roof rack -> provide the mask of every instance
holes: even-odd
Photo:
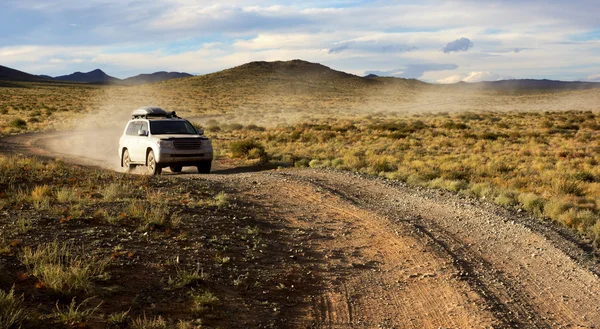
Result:
[[[175,111],[167,112],[160,108],[156,107],[142,107],[135,110],[132,114],[132,119],[138,119],[159,118],[179,118]]]

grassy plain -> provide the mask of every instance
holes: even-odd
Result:
[[[366,118],[360,120],[336,119],[272,128],[259,127],[252,125],[241,128],[214,124],[208,128],[209,133],[220,137],[219,150],[227,149],[228,141],[246,139],[246,144],[257,143],[265,149],[271,160],[298,167],[331,168],[354,171],[403,181],[413,185],[445,189],[475,196],[511,208],[528,211],[539,218],[550,219],[574,229],[597,243],[600,238],[600,226],[598,211],[600,194],[600,116],[590,112],[548,112],[468,113],[414,115],[399,119]],[[248,152],[247,158],[257,158],[256,153]]]

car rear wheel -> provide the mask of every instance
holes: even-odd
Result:
[[[162,169],[158,163],[156,163],[156,159],[152,150],[150,150],[147,155],[147,164],[148,172],[152,175],[157,175],[161,174],[162,170]]]
[[[125,167],[126,172],[129,172],[135,169],[135,165],[132,164],[131,161],[129,153],[127,149],[125,149],[123,153],[123,159],[122,166]]]
[[[175,173],[178,173],[182,171],[182,166],[170,166],[170,170]]]
[[[212,163],[211,161],[207,161],[205,162],[201,162],[197,164],[197,168],[199,173],[203,173],[207,174],[210,173],[211,169],[211,165]]]

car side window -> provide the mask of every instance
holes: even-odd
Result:
[[[142,122],[141,127],[141,128],[139,129],[144,130],[148,133],[149,132],[148,127],[148,123],[146,122]]]
[[[137,125],[136,122],[130,122],[126,131],[126,135],[131,136],[137,135],[137,130],[135,129]]]

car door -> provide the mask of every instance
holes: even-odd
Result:
[[[148,123],[144,121],[140,121],[136,127],[135,133],[136,137],[135,151],[136,155],[136,162],[145,162],[146,155],[146,151],[150,143],[150,139],[148,135],[149,130],[148,129]],[[143,136],[138,135],[140,130],[146,131],[146,135],[141,135]]]
[[[132,162],[136,162],[135,147],[136,147],[137,139],[136,141],[137,131],[136,126],[137,122],[131,121],[128,125],[124,134],[121,139],[121,146],[129,151],[129,156]]]

